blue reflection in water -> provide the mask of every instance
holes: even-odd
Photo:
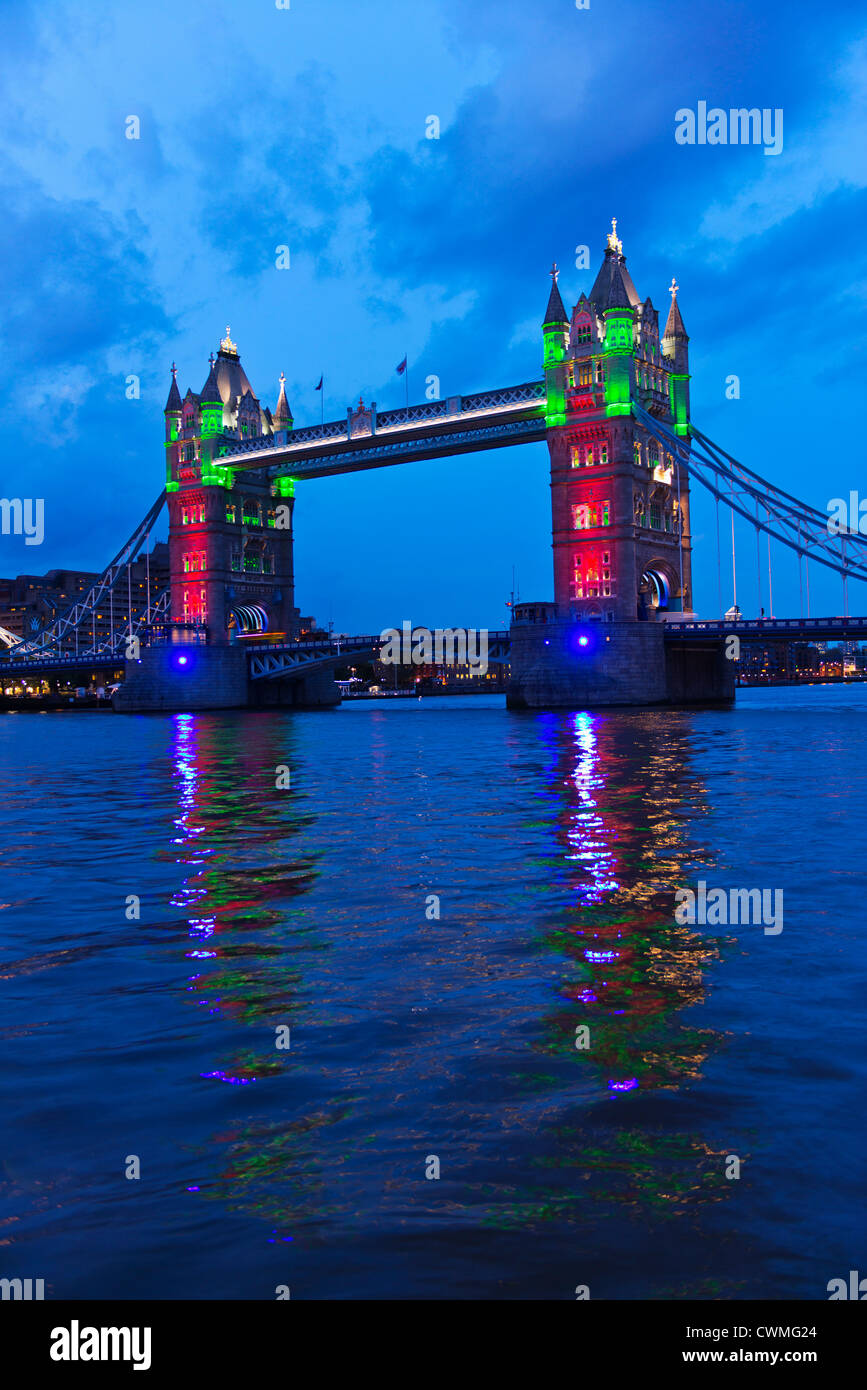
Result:
[[[608,833],[594,793],[605,784],[600,771],[596,731],[599,719],[583,711],[573,716],[574,740],[578,753],[578,759],[571,779],[579,798],[580,805],[568,811],[567,838],[574,851],[566,855],[567,860],[581,860],[586,881],[576,886],[582,903],[600,903],[606,894],[619,886],[614,874],[616,858],[607,843]]]

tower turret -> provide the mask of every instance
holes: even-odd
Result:
[[[210,369],[209,374],[200,394],[199,398],[201,413],[201,427],[202,437],[208,437],[221,432],[223,427],[223,402],[215,368],[215,362],[213,353],[209,356]]]
[[[166,420],[166,440],[171,441],[178,437],[179,424],[182,413],[182,402],[176,379],[177,373],[177,365],[173,362],[171,367],[172,381],[164,412]]]
[[[293,418],[290,410],[285,392],[285,376],[281,371],[280,380],[280,387],[277,405],[273,418],[274,428],[278,430],[291,430],[293,426]]]
[[[565,424],[565,401],[566,371],[564,362],[569,332],[569,323],[558,286],[559,269],[555,261],[551,270],[552,285],[543,323],[543,366],[547,391],[546,422],[548,426]]]
[[[688,435],[690,414],[689,397],[688,338],[677,299],[678,285],[673,277],[670,288],[672,300],[661,344],[662,352],[670,368],[671,408],[676,432],[682,436]]]

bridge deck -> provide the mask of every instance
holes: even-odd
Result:
[[[867,640],[867,617],[830,617],[826,618],[716,620],[665,623],[665,640],[700,642],[709,638],[721,638],[734,634],[747,643],[787,641]],[[384,641],[379,633],[339,637],[307,637],[294,642],[257,643],[246,646],[251,678],[255,680],[290,674],[293,670],[310,669],[312,665],[334,665],[353,656],[374,655]],[[0,659],[0,680],[22,676],[54,675],[67,671],[87,671],[121,669],[124,663],[123,655],[101,653],[97,655],[49,657],[36,655],[26,660]],[[487,634],[489,660],[499,662],[506,658],[510,642],[510,631],[488,629]]]
[[[350,412],[346,420],[297,430],[277,432],[274,436],[233,442],[217,461],[237,471],[267,467],[269,477],[290,475],[298,481],[409,461],[545,440],[545,385],[538,381],[464,397],[453,397],[391,412],[365,412],[361,418]]]
[[[734,634],[744,640],[755,642],[779,640],[824,641],[834,638],[841,640],[867,640],[867,617],[836,617],[824,618],[711,620],[691,622],[673,622],[666,625],[665,638],[682,638],[698,640],[711,636],[719,637]]]

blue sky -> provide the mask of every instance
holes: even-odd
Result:
[[[858,419],[864,398],[867,291],[867,18],[860,3],[664,3],[483,0],[370,0],[293,0],[287,11],[266,0],[152,0],[146,5],[3,2],[4,40],[0,307],[5,358],[3,495],[45,498],[45,544],[0,536],[0,573],[41,572],[56,564],[100,569],[146,510],[164,482],[162,411],[175,359],[182,388],[200,389],[227,322],[255,391],[274,408],[281,369],[297,425],[320,419],[316,381],[325,372],[327,418],[339,417],[360,393],[385,410],[404,401],[395,365],[408,353],[410,399],[421,400],[429,373],[448,395],[538,378],[550,262],[557,259],[567,308],[592,284],[613,215],[635,284],[664,314],[674,274],[691,348],[693,416],[698,426],[748,465],[824,511],[829,498],[867,487]],[[302,610],[345,630],[369,630],[402,621],[500,626],[515,565],[522,598],[551,597],[549,488],[544,444],[311,482],[297,489],[296,594]],[[754,147],[677,145],[674,111],[698,104],[783,108],[784,150],[775,158]],[[717,573],[713,505],[694,498],[697,607],[716,610]],[[798,612],[797,562],[775,557],[775,608]],[[745,610],[755,606],[755,544],[739,536],[739,597]],[[839,581],[811,573],[814,611],[841,612]],[[591,246],[591,270],[575,270],[575,246]],[[141,376],[141,399],[125,399],[125,378]],[[740,400],[725,399],[725,378],[740,377]],[[141,139],[125,139],[127,116],[140,117]],[[276,247],[290,246],[291,269],[276,269]],[[425,139],[426,117],[439,116],[440,140]],[[858,586],[850,603],[865,612],[867,596]]]

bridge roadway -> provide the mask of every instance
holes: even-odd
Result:
[[[720,637],[735,634],[742,640],[757,644],[772,641],[850,641],[867,640],[867,617],[841,617],[786,619],[780,618],[667,622],[665,637],[698,640],[710,636]]]
[[[850,641],[867,640],[867,617],[832,617],[828,618],[709,620],[665,623],[665,639],[700,643],[710,637],[722,637],[734,634],[747,643],[761,644],[773,641]],[[293,642],[248,645],[246,649],[251,681],[290,678],[294,674],[341,664],[351,657],[373,658],[384,641],[380,633],[339,637],[306,637]],[[123,655],[100,653],[96,655],[52,657],[35,656],[18,662],[0,657],[0,685],[7,677],[53,675],[76,671],[112,671],[121,669],[124,663]],[[488,630],[488,661],[492,664],[507,660],[510,643],[509,630]]]
[[[376,657],[385,639],[379,634],[321,639],[303,639],[297,643],[259,644],[248,649],[249,673],[251,681],[286,678],[291,678],[294,673],[307,674],[314,670],[348,663],[352,657],[371,659]],[[487,631],[488,650],[487,659],[489,664],[498,664],[508,660],[510,640],[508,631]],[[461,631],[458,629],[439,629],[439,631]]]
[[[233,442],[214,461],[235,471],[266,468],[269,479],[288,475],[297,481],[466,452],[545,440],[546,383],[535,381],[467,396],[457,396],[389,412],[349,411],[345,420]]]

